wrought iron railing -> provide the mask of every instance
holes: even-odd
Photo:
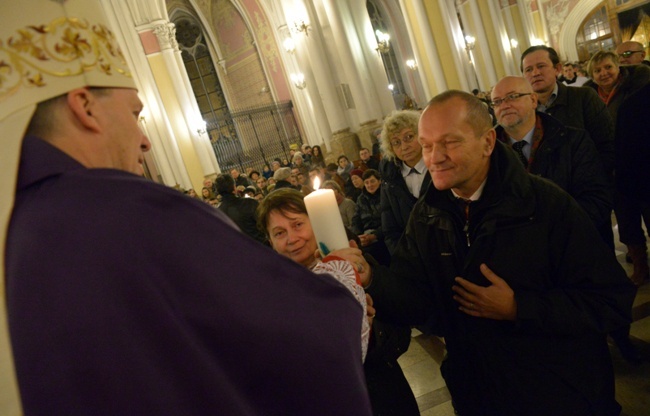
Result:
[[[243,173],[248,166],[260,171],[265,163],[270,165],[274,158],[289,159],[290,144],[302,145],[302,139],[293,110],[292,101],[286,101],[267,106],[242,110],[219,116],[215,120],[207,120],[207,128],[214,151],[222,172],[227,172],[233,168],[238,168]]]

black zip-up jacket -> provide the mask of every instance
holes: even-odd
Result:
[[[385,159],[380,162],[380,171],[382,178],[381,201],[381,212],[382,228],[386,245],[392,254],[395,250],[399,240],[405,229],[411,212],[418,199],[411,194],[401,173],[401,161],[397,159],[396,161]],[[422,196],[431,182],[431,178],[428,171],[424,177],[420,192],[420,196]]]
[[[544,134],[538,149],[529,165],[529,172],[533,174],[550,180],[571,195],[586,212],[592,220],[603,240],[613,248],[613,237],[611,227],[611,214],[613,206],[613,182],[606,173],[598,155],[597,150],[587,131],[565,126],[556,119],[546,114],[537,112],[537,116],[541,117]],[[496,129],[499,140],[507,143],[504,130],[500,126]]]
[[[526,173],[522,165],[505,145],[497,141],[490,163],[488,178],[481,198],[470,206],[468,222],[449,190],[439,191],[433,185],[414,207],[408,226],[392,259],[390,270],[373,264],[373,280],[367,292],[372,295],[378,318],[390,322],[414,325],[428,323],[435,333],[445,337],[448,355],[441,369],[457,410],[462,416],[515,415],[539,416],[618,415],[621,410],[614,397],[614,379],[606,333],[629,323],[635,290],[609,248],[601,241],[590,219],[571,197],[551,182]],[[451,289],[458,275],[477,285],[491,285],[478,268],[483,262],[513,289],[517,306],[517,318],[514,322],[472,317],[459,310]]]
[[[597,149],[604,167],[608,175],[612,175],[614,167],[614,122],[605,105],[593,89],[585,87],[570,87],[558,82],[558,94],[556,98],[545,112],[559,120],[564,125],[587,130]]]

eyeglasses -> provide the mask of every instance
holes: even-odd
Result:
[[[512,93],[514,94],[509,94],[502,98],[493,99],[491,102],[491,107],[496,108],[502,105],[503,103],[507,103],[517,99],[521,97],[531,95],[531,93]]]
[[[400,138],[396,138],[391,140],[390,143],[393,148],[397,148],[401,146],[403,144],[407,144],[412,142],[416,137],[416,135],[412,133],[407,133]]]
[[[634,54],[635,53],[641,53],[644,51],[626,51],[618,55],[620,59],[621,58],[627,58]]]

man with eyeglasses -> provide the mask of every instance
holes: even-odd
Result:
[[[563,125],[587,130],[597,149],[601,160],[608,175],[613,175],[614,161],[614,123],[605,105],[599,98],[596,92],[591,89],[569,87],[557,81],[557,76],[561,73],[562,67],[558,54],[553,48],[543,45],[535,45],[523,52],[521,59],[521,69],[524,76],[538,97],[537,111],[543,112],[557,118]]]
[[[536,111],[537,105],[537,96],[523,77],[506,76],[493,87],[491,101],[499,125],[496,129],[497,139],[514,149],[527,171],[550,180],[570,194],[587,213],[598,230],[605,243],[610,246],[614,243],[611,237],[611,215],[613,204],[613,187],[606,175],[595,146],[585,130],[567,127],[552,117]]]
[[[650,65],[650,61],[645,60],[646,53],[643,46],[640,42],[632,41],[625,41],[618,45],[616,49],[616,54],[618,55],[620,64],[623,65],[630,65],[641,64]]]
[[[447,355],[440,367],[457,413],[463,416],[530,416],[619,415],[620,407],[615,401],[613,368],[606,339],[607,332],[630,322],[634,289],[614,255],[601,241],[589,217],[569,195],[548,181],[527,173],[514,153],[498,140],[485,104],[467,92],[448,91],[435,97],[424,110],[419,123],[419,134],[424,160],[432,178],[432,184],[414,206],[407,228],[387,269],[369,258],[358,267],[363,285],[372,297],[377,319],[414,325],[429,322],[435,334],[445,337]],[[501,103],[531,100],[532,94],[509,99],[503,97],[524,91],[514,90],[495,96]],[[352,258],[358,249],[351,248],[334,252],[337,256]]]

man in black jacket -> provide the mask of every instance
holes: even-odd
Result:
[[[514,152],[498,141],[486,107],[473,95],[460,91],[448,91],[434,98],[423,113],[418,126],[424,159],[434,184],[415,205],[406,230],[392,259],[390,270],[376,264],[370,265],[359,256],[358,249],[346,249],[333,253],[353,261],[369,294],[373,297],[378,319],[401,324],[418,324],[428,321],[437,334],[445,337],[447,354],[441,370],[457,411],[464,416],[513,415],[546,416],[593,415],[614,416],[621,412],[615,399],[613,370],[606,338],[607,333],[630,322],[634,289],[611,251],[600,239],[590,219],[571,197],[549,181],[527,174]]]
[[[521,69],[526,79],[538,97],[538,106],[537,110],[553,116],[565,125],[587,130],[597,149],[606,172],[611,175],[614,168],[614,123],[605,105],[598,97],[597,93],[590,89],[569,87],[557,81],[557,76],[562,72],[562,66],[557,52],[552,48],[542,45],[535,45],[523,52],[521,59]]]
[[[522,161],[527,171],[550,180],[570,194],[587,213],[598,230],[605,243],[613,249],[614,245],[611,228],[611,215],[613,204],[613,185],[606,175],[594,144],[585,130],[567,127],[551,116],[536,111],[538,101],[536,95],[524,78],[508,76],[500,80],[492,90],[492,103],[499,126],[496,130],[498,139],[514,149],[519,146],[524,157]]]
[[[245,234],[262,243],[266,243],[266,237],[257,229],[256,220],[256,210],[259,203],[253,198],[241,198],[235,195],[236,189],[235,180],[228,174],[223,174],[218,176],[215,183],[218,194],[222,196],[222,201],[218,208],[226,214]]]

